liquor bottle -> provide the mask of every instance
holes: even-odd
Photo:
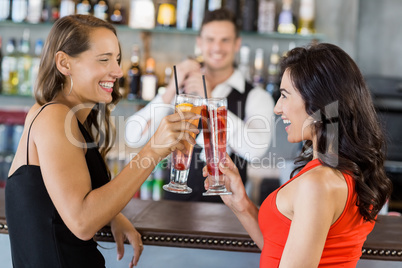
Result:
[[[282,10],[279,15],[278,22],[278,32],[281,33],[292,34],[296,33],[296,28],[294,16],[292,12],[292,0],[282,0]]]
[[[177,3],[177,8],[176,25],[177,29],[183,30],[187,28],[188,21],[190,12],[190,0],[178,0]]]
[[[37,24],[41,22],[43,6],[43,0],[28,0],[28,7],[26,21],[30,23]]]
[[[250,60],[250,47],[247,45],[242,45],[239,52],[240,59],[238,68],[243,75],[246,80],[246,81],[251,82]]]
[[[222,6],[222,0],[209,0],[208,3],[208,10],[211,11],[218,9],[220,9]]]
[[[166,92],[166,88],[170,81],[172,73],[172,68],[168,66],[167,68],[166,66],[164,73],[164,77],[163,84],[158,88],[157,93],[158,94],[162,95]]]
[[[30,43],[29,36],[30,34],[28,29],[25,29],[23,35],[21,42],[20,51],[17,63],[18,77],[18,95],[31,95],[31,88],[32,88],[30,75],[31,73],[32,61],[32,57],[30,54]]]
[[[124,76],[120,77],[118,81],[119,87],[119,92],[122,96],[122,98],[127,98],[128,93],[126,87],[126,78],[127,77]]]
[[[27,0],[13,0],[12,3],[12,8],[11,17],[12,21],[17,23],[22,22],[26,19],[27,16],[28,2]]]
[[[110,8],[109,3],[107,0],[98,0],[94,6],[93,12],[94,16],[105,21],[109,21],[109,17],[108,13],[110,12]]]
[[[140,188],[140,199],[143,200],[152,200],[153,182],[153,173],[151,173],[148,178],[144,181]]]
[[[225,8],[231,11],[232,13],[236,15],[236,23],[238,26],[242,25],[242,16],[238,16],[238,14],[241,14],[241,6],[240,2],[242,1],[234,0],[226,0],[225,3]]]
[[[76,10],[76,14],[89,15],[91,15],[93,11],[92,8],[92,4],[90,0],[81,0],[77,3]]]
[[[136,28],[151,29],[155,27],[155,8],[154,4],[152,0],[131,0],[130,7],[130,14],[128,26],[132,28]]]
[[[192,3],[192,29],[196,31],[197,31],[200,29],[204,15],[205,9],[205,4],[206,0],[193,0]]]
[[[297,32],[300,34],[304,35],[311,34],[315,33],[315,1],[313,0],[301,0],[299,14],[299,26]]]
[[[125,10],[122,6],[122,5],[119,1],[114,4],[113,9],[111,13],[110,18],[111,23],[116,24],[126,24],[126,15]]]
[[[2,51],[2,38],[0,35],[0,94],[1,94],[3,90],[2,75],[2,62],[3,58]]]
[[[54,22],[58,19],[60,18],[60,9],[59,0],[44,0],[44,7],[42,13],[42,21],[45,22]]]
[[[280,93],[279,94],[280,73],[279,62],[280,58],[279,53],[279,47],[277,43],[274,43],[272,47],[269,64],[268,65],[268,72],[266,89],[269,94],[271,94],[275,101],[276,102],[279,97]]]
[[[72,0],[61,0],[60,7],[60,18],[62,18],[62,17],[75,14],[75,2]]]
[[[43,41],[42,39],[38,39],[35,44],[34,51],[34,57],[32,58],[31,77],[31,91],[33,96],[34,94],[35,85],[39,70],[40,61],[40,57],[42,52],[43,46]]]
[[[10,11],[11,5],[10,6],[11,0],[0,0],[0,21],[3,21],[8,19],[10,15]]]
[[[269,33],[275,31],[275,27],[276,5],[274,1],[270,0],[260,0],[258,10],[258,32],[261,33]]]
[[[257,30],[258,6],[258,1],[256,0],[248,0],[244,2],[243,9],[243,16],[242,29],[245,31],[255,31]]]
[[[254,68],[253,85],[256,87],[262,87],[264,82],[263,72],[264,64],[264,52],[262,48],[257,48],[255,53]]]
[[[149,101],[153,99],[155,97],[156,93],[157,85],[158,81],[157,77],[155,73],[155,60],[151,57],[146,60],[146,71],[144,75],[142,75],[141,80],[141,96],[143,100]]]
[[[2,63],[2,73],[3,93],[6,94],[17,94],[18,90],[18,86],[17,63],[17,57],[16,44],[16,40],[12,38],[8,42],[6,46],[6,54],[3,58]]]
[[[167,169],[167,160],[166,158],[159,162],[158,164],[155,168],[153,172],[153,183],[152,198],[154,201],[158,201],[162,199],[164,191],[163,190],[163,186],[166,178],[168,177],[166,173]]]
[[[128,75],[129,91],[127,98],[131,100],[133,99],[140,98],[141,75],[141,71],[139,61],[140,60],[139,47],[138,45],[134,45],[132,49],[131,62],[131,66],[128,71]]]
[[[159,4],[157,18],[157,24],[158,26],[167,27],[172,27],[176,25],[176,7],[174,4],[170,3],[166,3],[166,1],[163,1],[164,3]]]

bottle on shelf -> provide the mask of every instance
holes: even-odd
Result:
[[[76,14],[88,15],[92,15],[93,13],[93,9],[92,4],[90,0],[79,0],[79,1],[76,6]]]
[[[169,176],[167,173],[168,169],[167,168],[168,163],[166,158],[161,161],[158,164],[155,168],[153,172],[153,181],[152,198],[154,201],[158,201],[162,199],[163,199],[163,192],[164,194],[163,188],[162,188],[165,183],[165,181]]]
[[[282,55],[283,57],[287,56],[287,53],[291,50],[296,47],[296,43],[294,41],[290,41],[292,42],[289,42],[288,47],[288,49],[284,51],[283,51]]]
[[[279,97],[280,93],[279,94],[280,73],[279,61],[280,61],[279,51],[279,47],[277,43],[274,43],[272,47],[269,64],[268,65],[268,69],[267,82],[266,89],[268,93],[272,96],[275,101],[276,102]]]
[[[239,59],[239,64],[238,68],[243,75],[246,80],[246,81],[251,82],[252,80],[251,76],[250,63],[250,47],[247,45],[242,45],[239,52],[239,56],[240,60]]]
[[[31,78],[30,78],[32,63],[32,57],[30,54],[30,33],[28,29],[25,29],[23,35],[21,42],[18,60],[17,59],[18,85],[18,95],[32,95],[31,86]]]
[[[163,84],[158,88],[157,93],[162,95],[166,92],[166,88],[170,81],[172,73],[172,68],[168,66],[167,68],[166,66],[164,73],[164,77]]]
[[[242,16],[237,15],[240,14],[241,14],[241,1],[235,0],[226,0],[225,3],[225,8],[229,10],[234,14],[235,14],[236,18],[236,22],[238,26],[242,25]]]
[[[119,1],[118,1],[114,3],[113,8],[111,13],[110,18],[111,23],[116,24],[126,24],[126,14],[125,10],[122,6],[121,2]]]
[[[3,58],[2,63],[2,74],[3,94],[18,94],[18,82],[17,65],[17,61],[18,57],[16,49],[16,40],[13,38],[8,41],[6,48],[6,54]]]
[[[10,15],[11,5],[10,6],[11,0],[0,0],[0,21],[3,21],[9,19]]]
[[[242,29],[245,31],[256,31],[257,29],[258,15],[258,1],[256,0],[246,0],[248,1],[244,1],[243,10],[243,14]]]
[[[208,3],[208,10],[211,11],[218,9],[220,9],[222,6],[222,0],[209,0]]]
[[[295,18],[292,10],[292,0],[282,0],[282,9],[279,15],[278,20],[278,33],[295,34],[296,32]]]
[[[299,20],[297,32],[300,34],[304,35],[311,34],[315,33],[315,1],[313,0],[301,0],[299,14]]]
[[[37,24],[41,22],[43,6],[43,0],[28,0],[28,5],[26,21],[30,23]]]
[[[13,22],[18,23],[22,22],[26,19],[28,10],[28,1],[26,0],[12,0],[11,18]]]
[[[45,22],[49,22],[51,23],[56,21],[60,16],[60,9],[59,0],[44,0],[44,5],[42,13],[42,21]]]
[[[193,0],[192,3],[192,29],[196,31],[197,31],[200,29],[204,15],[205,9],[206,0]]]
[[[264,76],[263,72],[264,68],[264,50],[261,48],[257,48],[255,52],[254,68],[253,85],[255,87],[263,87],[264,81]]]
[[[129,91],[127,97],[127,99],[133,100],[134,99],[140,98],[141,77],[140,58],[140,52],[139,47],[138,45],[134,45],[132,49],[131,60],[131,65],[128,71],[128,75]]]
[[[2,38],[0,35],[0,94],[1,94],[3,90],[2,75],[2,62],[3,58],[2,49]]]
[[[75,2],[72,0],[61,0],[60,7],[60,18],[62,18],[62,17],[75,14]]]
[[[169,1],[161,1],[163,2],[159,4],[157,11],[158,9],[157,18],[157,24],[158,26],[167,27],[174,27],[176,24],[176,6],[172,3],[167,2]]]
[[[144,100],[149,101],[153,99],[155,97],[158,81],[157,77],[155,73],[155,60],[151,57],[146,60],[146,70],[145,74],[142,75],[141,80],[141,98]]]
[[[177,29],[182,30],[186,29],[187,27],[189,17],[190,9],[190,4],[191,0],[178,0],[177,3],[176,23],[176,25]]]
[[[118,79],[119,88],[119,92],[122,96],[122,98],[127,98],[128,92],[126,86],[126,78],[127,77],[123,76],[122,77]]]
[[[258,32],[261,33],[267,33],[274,32],[275,30],[276,7],[276,2],[272,0],[260,0],[258,8]]]
[[[108,1],[106,0],[97,0],[97,1],[94,6],[93,11],[93,15],[96,17],[105,21],[108,21],[109,19],[110,6]]]
[[[134,28],[151,29],[155,27],[155,9],[154,2],[151,0],[131,0],[130,5],[130,10],[129,21],[128,23],[129,27]]]
[[[32,59],[31,76],[31,89],[32,95],[34,95],[34,91],[35,85],[39,70],[40,61],[40,57],[42,52],[43,46],[43,41],[42,39],[38,39],[35,43],[34,51],[34,55]]]

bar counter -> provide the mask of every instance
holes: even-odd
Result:
[[[155,201],[132,199],[122,212],[127,216],[141,234],[145,245],[210,249],[258,253],[260,251],[251,239],[232,212],[224,204],[210,203],[169,201],[165,200]],[[362,259],[368,259],[398,261],[402,261],[402,217],[394,216],[379,216],[378,222],[366,241],[362,250]],[[0,189],[0,233],[7,234],[8,230],[5,217],[4,200],[4,189]],[[106,226],[96,234],[95,239],[99,241],[112,242],[113,238],[110,228]]]

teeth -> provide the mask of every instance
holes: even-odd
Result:
[[[291,124],[291,121],[289,120],[283,120],[284,124]]]
[[[100,82],[99,85],[105,88],[112,88],[114,84],[113,82]]]

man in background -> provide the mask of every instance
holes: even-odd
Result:
[[[265,154],[269,147],[271,138],[271,127],[273,123],[273,114],[274,102],[270,94],[261,88],[252,86],[235,66],[235,58],[241,46],[241,39],[235,17],[229,10],[219,9],[206,13],[196,41],[202,57],[202,63],[192,59],[188,59],[176,65],[178,85],[181,93],[198,95],[204,98],[204,91],[202,75],[205,75],[206,85],[208,97],[226,97],[228,101],[228,125],[227,129],[228,141],[227,152],[231,157],[238,168],[244,183],[247,179],[247,162],[259,161]],[[171,79],[164,95],[158,95],[146,106],[128,119],[126,125],[126,140],[129,146],[136,147],[141,147],[148,141],[164,116],[175,111],[173,107],[176,90],[175,80]],[[203,196],[205,179],[202,175],[202,168],[206,165],[203,150],[202,134],[197,136],[187,184],[194,191],[190,194],[176,194],[165,192],[165,199],[179,200],[221,202],[220,197]]]

